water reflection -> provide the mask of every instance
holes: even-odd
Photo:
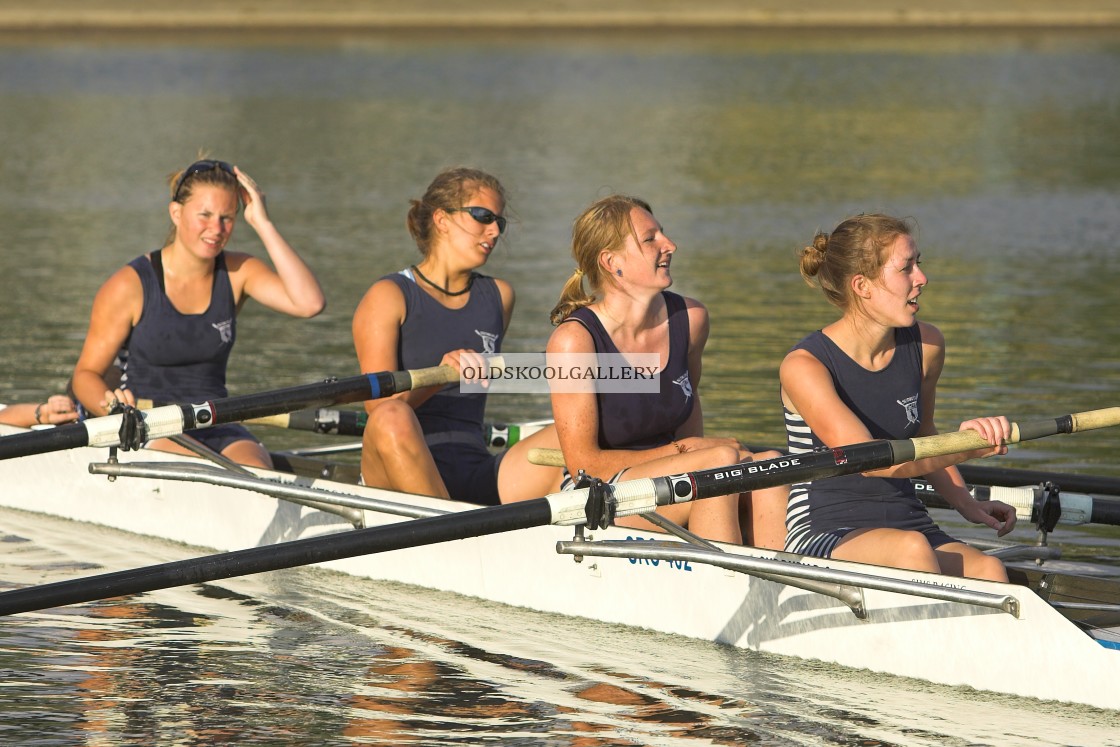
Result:
[[[8,618],[0,622],[0,671],[4,684],[0,737],[5,743],[80,744],[450,744],[479,743],[581,747],[819,743],[840,744],[1116,744],[1120,717],[1099,710],[1048,703],[1043,717],[1034,701],[947,688],[554,615],[546,615],[391,583],[375,583],[320,570],[304,569]],[[91,541],[88,528],[58,520],[5,511],[0,518],[0,560],[5,588],[138,565],[144,557],[169,560],[192,555],[188,548],[103,530]]]

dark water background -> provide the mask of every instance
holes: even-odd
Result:
[[[407,204],[442,166],[468,163],[499,174],[510,192],[513,225],[487,270],[512,281],[520,295],[506,350],[541,350],[550,331],[546,316],[573,265],[567,251],[570,222],[587,203],[612,190],[645,196],[680,247],[674,263],[675,290],[703,299],[714,317],[701,391],[709,430],[757,443],[782,442],[775,370],[795,340],[832,319],[832,309],[797,275],[795,250],[854,211],[885,211],[915,218],[929,284],[921,315],[944,330],[950,347],[937,406],[943,431],[974,415],[1000,413],[1022,420],[1117,405],[1120,333],[1120,39],[1113,33],[804,33],[360,36],[195,38],[99,36],[0,38],[0,401],[36,400],[64,386],[80,348],[93,295],[112,270],[161,243],[167,229],[165,176],[194,159],[200,148],[241,165],[265,187],[273,219],[319,274],[329,295],[328,312],[305,322],[246,307],[230,373],[231,391],[244,393],[357,373],[349,317],[370,282],[416,258],[403,225]],[[1118,724],[1110,714],[966,694],[670,638],[481,605],[446,595],[301,571],[26,617],[0,624],[0,740],[41,744],[379,743],[466,744],[1115,744]],[[144,564],[163,553],[187,552],[117,535],[87,543],[88,530],[4,514],[4,583],[28,583]],[[1003,464],[1120,476],[1116,430],[1047,439],[1017,447]],[[1077,557],[1111,565],[1117,556],[1112,530],[1068,531]],[[545,418],[548,404],[528,394],[491,399],[494,420]],[[233,247],[261,252],[250,228],[241,225]],[[292,446],[307,438],[268,430],[269,445]]]

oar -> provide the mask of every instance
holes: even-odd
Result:
[[[1062,490],[1056,485],[1051,487],[1031,486],[994,486],[968,484],[968,488],[977,500],[998,500],[1013,506],[1020,517],[1026,519],[1047,531],[1052,531],[1057,524],[1070,525],[1098,524],[1115,526],[1120,525],[1120,500],[1113,497],[1086,494]],[[914,477],[915,493],[927,506],[937,508],[951,508],[950,504],[925,480]]]
[[[6,615],[323,562],[552,524],[606,526],[614,516],[648,513],[658,507],[801,481],[879,469],[919,459],[982,448],[987,444],[974,430],[905,440],[877,440],[833,449],[668,476],[621,482],[614,486],[598,483],[592,487],[558,493],[518,503],[483,508],[197,558],[0,593],[0,615]],[[1120,407],[1013,426],[1010,443],[1062,433],[1070,433],[1120,424]]]
[[[1005,467],[971,463],[957,465],[963,477],[970,484],[981,486],[1000,486],[1037,484],[1054,481],[1062,490],[1101,495],[1120,496],[1120,478],[1095,475],[1084,475]],[[493,446],[510,446],[519,438],[523,438],[552,423],[550,419],[528,422],[493,426],[494,441]],[[754,452],[772,450],[785,451],[785,449],[759,445],[748,445],[747,448]],[[507,430],[514,437],[506,443],[502,440],[502,430]],[[491,432],[488,426],[487,435],[489,443]],[[330,412],[322,409],[321,413]]]
[[[965,463],[957,466],[977,498],[985,499],[987,487],[1015,487],[1053,483],[1060,489],[1068,507],[1072,496],[1077,493],[1078,507],[1076,512],[1064,511],[1061,524],[1094,523],[1120,525],[1120,502],[1109,501],[1102,496],[1120,496],[1120,478],[1092,475],[1083,475]],[[333,408],[318,408],[253,419],[247,422],[283,428],[346,436],[361,436],[367,424],[366,412]],[[517,423],[484,423],[484,439],[489,447],[507,448],[550,424],[551,419]],[[560,453],[555,450],[531,449],[530,459],[549,466],[565,466]],[[1015,502],[1008,495],[997,499],[1013,504],[1022,512],[1026,505],[1022,496]],[[763,446],[747,446],[754,453],[771,449]],[[930,492],[918,492],[923,499],[931,497]]]
[[[361,436],[368,424],[368,414],[362,411],[333,408],[320,408],[303,410],[249,420],[244,422],[288,429],[346,436]],[[497,448],[508,447],[551,424],[551,419],[518,423],[484,423],[483,430],[484,441],[489,446]]]
[[[1120,525],[1120,501],[1098,496],[1055,490],[1052,495],[1037,487],[972,485],[968,484],[968,488],[977,500],[998,500],[1015,507],[1019,515],[1035,523],[1044,522],[1049,532],[1057,522],[1066,525],[1080,525],[1088,523]],[[951,508],[950,504],[924,478],[912,478],[916,494],[926,505],[938,508]],[[566,466],[560,449],[534,448],[528,451],[528,459],[531,463],[547,466]]]
[[[963,478],[970,483],[982,485],[1025,485],[1052,482],[1058,485],[1061,489],[1086,493],[1120,496],[1120,478],[1095,475],[1083,475],[1004,467],[966,463],[958,466]]]
[[[422,369],[374,373],[252,394],[230,397],[197,404],[171,404],[138,411],[144,441],[177,435],[189,430],[273,415],[303,408],[376,399],[416,388],[452,383],[459,380],[459,373],[450,365]],[[86,420],[78,423],[0,437],[0,460],[85,446],[122,446],[122,428],[126,427],[127,414],[116,414]]]
[[[301,410],[248,420],[247,423],[326,434],[335,434],[345,436],[362,436],[369,418],[365,411],[345,410],[334,408],[320,408]]]

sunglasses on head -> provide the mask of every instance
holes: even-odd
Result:
[[[482,224],[487,225],[497,222],[499,234],[504,233],[507,225],[507,218],[496,214],[487,208],[475,206],[466,206],[468,207],[454,208],[449,209],[445,212],[466,212],[470,214],[473,219]]]
[[[193,163],[185,169],[176,182],[173,197],[173,201],[179,201],[180,193],[185,182],[189,178],[199,173],[206,172],[215,169],[221,169],[232,176],[236,176],[233,167],[228,163],[223,161],[206,159],[197,161]]]

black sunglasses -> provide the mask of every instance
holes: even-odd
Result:
[[[221,169],[232,176],[236,177],[233,167],[229,163],[218,160],[210,160],[200,160],[193,163],[185,169],[176,182],[172,200],[176,202],[179,201],[180,193],[183,186],[187,179],[199,173],[206,172],[215,169]]]
[[[504,233],[507,226],[507,218],[496,214],[487,208],[475,206],[466,206],[468,207],[454,208],[449,209],[445,212],[468,212],[475,221],[488,226],[496,221],[499,229],[499,234]]]

